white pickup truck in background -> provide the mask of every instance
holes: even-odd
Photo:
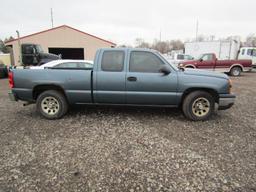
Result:
[[[190,55],[185,54],[181,53],[173,53],[173,54],[166,56],[166,58],[170,63],[175,65],[177,66],[181,63],[187,61],[195,59]]]
[[[247,59],[252,60],[252,67],[255,68],[256,68],[256,47],[242,47],[239,52],[238,57],[239,60],[243,59]]]

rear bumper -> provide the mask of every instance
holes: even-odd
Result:
[[[9,91],[8,96],[9,94],[9,99],[12,101],[18,101],[18,99],[16,95],[16,94],[11,91]]]
[[[219,98],[219,103],[218,108],[219,110],[223,110],[231,108],[234,104],[235,103],[236,95],[232,94],[221,94]]]

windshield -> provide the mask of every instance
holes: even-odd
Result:
[[[43,53],[44,52],[41,46],[39,45],[37,45],[35,46],[38,53]]]
[[[161,58],[162,59],[168,63],[170,66],[171,64],[171,67],[178,71],[179,70],[178,67],[171,63],[166,59],[164,55],[163,56],[160,52],[156,52]]]

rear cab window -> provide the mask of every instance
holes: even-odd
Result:
[[[102,57],[101,66],[101,70],[104,71],[115,72],[119,72],[123,71],[124,67],[124,64],[125,52],[120,50],[121,51],[118,50],[114,51],[104,51]]]

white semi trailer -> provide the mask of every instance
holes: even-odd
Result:
[[[187,54],[192,56],[195,58],[199,57],[201,54],[210,53],[215,53],[218,59],[224,59],[222,60],[231,59],[237,59],[238,54],[240,47],[240,40],[237,38],[233,38],[235,39],[227,40],[208,41],[196,42],[186,42],[185,45],[185,54]]]

